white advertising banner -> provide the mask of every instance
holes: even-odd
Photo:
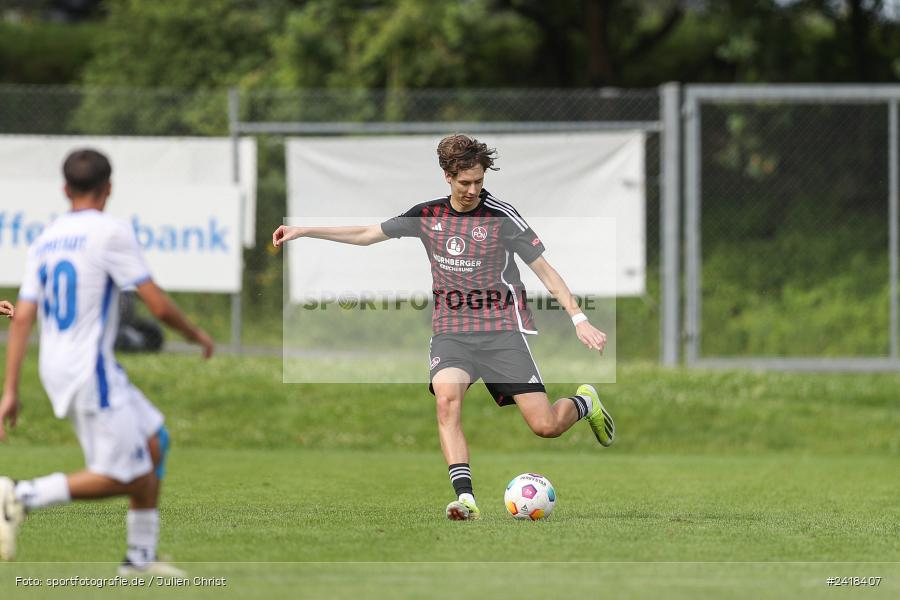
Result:
[[[642,295],[645,288],[645,202],[644,161],[645,135],[641,132],[594,132],[571,134],[511,134],[478,136],[498,151],[497,170],[487,172],[484,185],[493,196],[514,206],[540,237],[547,249],[544,256],[559,271],[575,294],[609,297]],[[440,136],[393,136],[369,138],[296,138],[287,140],[288,224],[314,226],[368,224],[399,215],[415,205],[450,193],[437,162],[436,149]],[[291,302],[303,302],[308,298],[363,291],[413,293],[430,288],[429,262],[424,258],[418,240],[391,240],[365,249],[309,239],[288,244]],[[523,282],[528,290],[544,289],[528,267],[522,267]]]
[[[113,194],[107,204],[106,212],[127,221],[134,230],[139,244],[143,249],[154,279],[162,288],[172,291],[235,293],[241,290],[240,190],[233,186],[188,186],[170,187],[160,184],[151,185],[123,182],[114,184]],[[56,216],[69,210],[69,204],[63,193],[61,182],[55,182],[0,179],[0,286],[13,287],[20,285],[28,246]]]
[[[52,184],[60,191],[63,184],[61,169],[66,155],[75,148],[91,147],[109,156],[113,170],[112,179],[115,197],[124,202],[121,191],[122,186],[130,190],[139,188],[176,190],[183,187],[193,190],[204,187],[219,188],[234,186],[232,142],[230,138],[168,137],[33,136],[18,135],[0,135],[0,182],[36,182]],[[257,169],[257,146],[254,138],[242,138],[239,142],[239,199],[243,207],[242,219],[243,241],[246,248],[255,246]],[[182,201],[189,196],[178,194]]]

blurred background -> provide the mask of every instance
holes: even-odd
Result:
[[[661,215],[664,170],[674,173],[677,229],[675,275],[677,321],[669,325],[678,360],[706,357],[896,358],[896,246],[891,230],[891,163],[896,175],[896,90],[875,85],[900,82],[900,2],[889,0],[560,0],[548,3],[537,0],[207,0],[203,2],[120,0],[0,0],[0,134],[253,137],[257,143],[256,244],[243,250],[242,289],[237,299],[224,294],[178,293],[176,298],[220,339],[250,349],[281,348],[283,260],[266,240],[288,213],[285,165],[285,135],[347,133],[347,125],[403,124],[362,132],[409,132],[409,125],[468,122],[567,129],[604,123],[645,131],[646,281],[644,294],[618,300],[618,359],[657,361],[664,357]],[[717,88],[692,98],[686,84],[674,89],[680,121],[675,155],[661,155],[664,83],[693,84],[763,84],[775,92],[769,97],[755,88]],[[858,84],[846,94],[832,84]],[[794,91],[779,84],[813,84]]]
[[[880,576],[898,597],[900,539],[898,498],[900,353],[898,340],[900,0],[0,0],[0,298],[15,298],[24,242],[63,207],[58,168],[64,144],[100,138],[118,167],[110,210],[123,210],[157,260],[166,244],[192,247],[155,271],[160,279],[182,273],[173,294],[194,320],[212,332],[223,350],[208,363],[167,332],[166,353],[119,355],[133,382],[160,406],[176,444],[166,496],[164,553],[188,562],[221,561],[208,574],[235,573],[233,595],[295,598],[304,590],[319,597],[477,597],[478,586],[508,595],[507,577],[569,599],[625,588],[624,597],[767,597],[808,598],[833,575]],[[584,425],[551,442],[534,436],[516,410],[498,410],[481,385],[467,396],[464,420],[487,527],[459,528],[443,519],[449,488],[436,434],[433,401],[422,384],[310,384],[336,365],[366,371],[335,354],[367,337],[381,357],[405,342],[427,343],[427,313],[388,334],[375,327],[342,340],[335,331],[350,320],[332,304],[326,318],[287,328],[295,246],[284,256],[270,245],[272,231],[286,216],[300,218],[297,192],[309,184],[291,154],[324,157],[328,145],[351,141],[326,156],[343,169],[325,185],[352,183],[360,147],[462,130],[499,146],[501,177],[521,167],[511,136],[609,137],[612,157],[633,146],[627,162],[596,162],[612,183],[593,195],[607,201],[616,186],[639,199],[630,205],[637,228],[616,231],[637,249],[629,296],[618,288],[614,311],[598,310],[597,321],[616,335],[601,358],[578,347],[564,314],[540,315],[535,354],[549,377],[568,377],[551,359],[570,361],[557,347],[570,343],[583,359],[612,366],[616,383],[603,383],[576,363],[578,383],[593,380],[616,419],[618,442],[602,452]],[[19,479],[82,462],[68,423],[55,420],[38,381],[34,344],[24,368],[20,425],[0,451],[3,472]],[[72,540],[90,560],[117,561],[120,549],[97,531],[97,514],[120,523],[123,506],[100,502],[89,512],[71,507],[29,521],[17,565],[73,560]],[[501,493],[512,475],[545,472],[561,492],[553,521],[523,528],[505,516]],[[162,336],[135,301],[120,345],[153,350]],[[307,345],[297,364],[315,372],[284,386],[290,333]],[[498,560],[576,561],[577,572],[524,564],[521,572],[491,567]],[[315,561],[309,569],[292,562],[240,576],[246,561]],[[203,250],[227,243],[230,254],[207,268]],[[569,396],[574,382],[557,379],[547,385],[550,398]],[[341,202],[322,203],[314,217],[343,217]],[[41,176],[41,196],[17,192]],[[673,365],[763,367],[717,371]],[[428,198],[402,197],[396,212]],[[334,591],[339,580],[356,587],[342,596]],[[884,561],[894,566],[860,568],[861,561]],[[407,595],[393,593],[399,582],[415,585]],[[611,564],[585,569],[585,558]],[[824,561],[854,561],[846,569]],[[424,360],[411,368],[424,377]]]

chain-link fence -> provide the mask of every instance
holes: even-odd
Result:
[[[778,368],[896,368],[897,350],[896,292],[897,268],[897,105],[900,89],[880,88],[747,86],[729,87],[690,86],[687,91],[686,172],[687,257],[686,320],[688,362],[694,364],[755,365]]]
[[[257,136],[257,177],[256,247],[244,250],[243,288],[239,305],[222,294],[173,294],[194,319],[209,329],[217,339],[227,342],[232,335],[233,308],[239,306],[240,338],[245,347],[281,348],[283,259],[270,245],[271,232],[286,216],[285,135],[375,135],[385,133],[451,133],[457,131],[474,133],[489,143],[491,132],[580,131],[586,129],[639,129],[647,132],[645,156],[647,272],[645,297],[620,299],[617,309],[620,330],[626,332],[618,342],[618,357],[655,360],[659,354],[659,303],[660,94],[659,90],[435,90],[383,91],[326,90],[230,92],[226,90],[196,91],[0,86],[0,134],[151,136]],[[0,290],[7,297],[15,290]]]
[[[686,357],[690,364],[713,364],[707,359],[752,357],[894,359],[897,355],[896,225],[897,105],[900,95],[896,88],[740,86],[685,88],[685,311]],[[0,134],[151,136],[204,136],[255,135],[258,145],[256,247],[245,250],[240,312],[244,345],[278,348],[281,344],[282,258],[267,242],[272,230],[286,216],[285,137],[299,135],[366,135],[471,131],[489,142],[492,132],[574,131],[632,126],[646,131],[647,294],[641,299],[619,299],[619,357],[657,359],[660,348],[660,91],[577,90],[257,91],[230,95],[228,90],[196,91],[0,86]],[[176,294],[176,298],[223,342],[231,338],[232,300],[220,294]],[[797,365],[801,363],[778,360],[768,364]]]
[[[116,88],[88,88],[45,86],[5,86],[0,86],[0,135],[173,136],[228,136],[227,93],[220,90],[185,93],[181,91]],[[162,331],[131,296],[125,295],[120,306],[123,323],[117,345],[120,349],[157,349],[162,346]],[[230,298],[224,295],[175,293],[176,297],[193,319],[210,329],[219,342],[228,342]],[[17,290],[0,288],[0,296],[14,298]],[[60,209],[64,211],[65,201],[60,192]]]
[[[629,335],[618,340],[618,356],[655,360],[659,354],[659,254],[660,94],[658,90],[462,90],[352,91],[312,90],[289,92],[244,92],[237,99],[239,122],[235,124],[237,135],[256,134],[264,147],[274,149],[268,157],[279,162],[267,165],[261,159],[261,184],[264,179],[262,172],[284,169],[281,142],[286,136],[321,135],[446,134],[458,131],[473,134],[490,143],[491,133],[572,132],[611,129],[638,129],[646,132],[645,175],[647,205],[646,236],[648,261],[646,294],[642,297],[619,299],[617,307],[619,326],[628,329]],[[270,217],[260,208],[259,219],[271,223]],[[276,180],[285,181],[281,172]]]
[[[324,90],[244,92],[240,97],[240,117],[243,122],[320,124],[349,123],[516,123],[525,128],[541,123],[620,122],[636,124],[659,121],[659,94],[657,90],[591,90],[495,89],[442,89],[438,90],[376,91]]]
[[[221,90],[187,92],[175,90],[115,88],[80,88],[76,87],[0,85],[0,134],[136,136],[189,136],[228,135],[227,91]]]

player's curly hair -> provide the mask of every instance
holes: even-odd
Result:
[[[454,177],[461,171],[473,168],[477,164],[481,164],[485,171],[498,169],[493,166],[497,150],[489,148],[486,144],[462,134],[455,134],[443,138],[436,149],[441,168]]]

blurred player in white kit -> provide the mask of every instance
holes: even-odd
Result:
[[[124,575],[143,573],[177,576],[183,572],[157,558],[160,482],[163,476],[169,441],[163,416],[131,382],[112,352],[119,320],[118,303],[120,289],[134,287],[153,315],[202,347],[205,359],[211,357],[215,345],[207,333],[189,322],[171,299],[154,283],[132,229],[126,222],[102,213],[111,192],[109,159],[97,151],[86,149],[73,151],[64,162],[65,192],[71,202],[71,211],[55,219],[30,246],[17,305],[1,307],[11,319],[3,393],[0,403],[0,442],[6,439],[6,428],[15,427],[19,406],[19,378],[30,332],[36,317],[40,318],[40,377],[57,417],[70,419],[85,456],[85,469],[71,474],[56,473],[20,482],[0,476],[0,559],[14,559],[18,530],[28,512],[72,501],[127,496],[130,502],[127,517],[127,551],[119,572]]]

